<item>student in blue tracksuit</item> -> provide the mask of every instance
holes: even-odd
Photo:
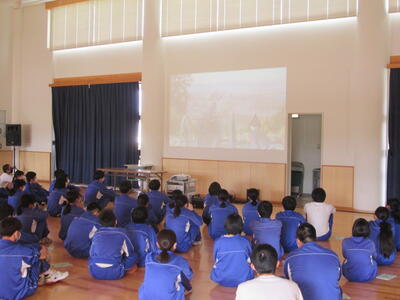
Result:
[[[94,175],[94,179],[88,186],[85,192],[85,206],[87,206],[93,202],[97,202],[102,208],[106,207],[108,203],[114,201],[115,193],[112,189],[108,189],[104,183],[105,179],[105,175],[103,171],[96,170]]]
[[[157,234],[158,230],[158,219],[154,212],[151,208],[151,206],[149,203],[149,198],[147,195],[147,194],[142,193],[137,197],[137,201],[138,207],[142,207],[146,208],[148,217],[147,216],[146,224],[151,225]]]
[[[190,249],[193,244],[198,244],[201,240],[200,226],[203,224],[202,218],[195,212],[191,203],[189,203],[187,197],[183,195],[175,199],[175,205],[173,210],[168,213],[166,217],[165,228],[174,231],[176,235],[177,239],[177,244],[176,251],[181,252],[186,252]]]
[[[280,242],[281,237],[282,223],[278,220],[273,220],[270,218],[273,210],[272,204],[268,201],[262,201],[258,206],[258,212],[261,218],[257,221],[253,222],[251,227],[253,232],[253,242],[255,245],[262,244],[268,244],[274,247],[278,254],[278,259],[280,260],[284,253],[283,249]]]
[[[125,229],[116,227],[117,222],[116,217],[113,211],[109,209],[105,209],[99,214],[99,219],[102,226],[94,235],[90,251],[90,255],[88,265],[91,276],[96,279],[105,280],[116,280],[124,277],[127,272],[133,271],[136,266],[138,259],[137,255]]]
[[[66,187],[67,179],[66,177],[60,177],[56,179],[55,187],[48,197],[48,203],[47,201],[49,216],[55,217],[59,217],[61,214],[63,206],[67,203],[66,196],[67,191]]]
[[[148,217],[147,209],[144,207],[138,207],[132,210],[132,222],[128,224],[125,228],[128,232],[128,235],[131,241],[138,256],[138,263],[139,267],[144,267],[147,254],[148,254],[157,250],[157,238],[155,230],[151,226],[145,223]]]
[[[400,251],[400,202],[398,199],[392,198],[387,200],[387,207],[390,211],[390,215],[389,222],[393,223],[395,227],[395,242],[397,251]]]
[[[91,203],[86,209],[86,211],[80,217],[73,219],[68,229],[66,238],[64,242],[64,246],[68,253],[72,256],[78,258],[89,258],[89,252],[94,234],[96,233],[101,226],[98,217],[101,211],[101,206],[97,203]]]
[[[254,188],[250,188],[252,189],[248,189],[247,193],[248,201],[243,207],[242,211],[244,226],[244,230],[245,234],[250,235],[254,234],[253,233],[251,229],[251,224],[255,221],[259,221],[260,217],[257,210],[259,203],[259,190],[258,190]]]
[[[114,208],[114,212],[117,218],[117,223],[118,227],[124,227],[131,222],[131,214],[133,209],[137,207],[137,200],[128,196],[132,189],[132,185],[130,181],[122,181],[119,186],[120,193],[115,199]]]
[[[63,207],[61,215],[61,225],[59,233],[59,238],[64,241],[66,239],[68,230],[71,223],[74,219],[81,216],[85,211],[83,208],[82,197],[78,190],[71,190],[67,192],[65,197],[68,203]]]
[[[173,253],[176,246],[176,236],[174,232],[170,230],[161,230],[157,236],[157,246],[161,249],[146,256],[146,260],[144,281],[139,290],[139,300],[151,300],[155,299],[160,300],[185,300],[185,293],[191,292],[192,288],[189,281],[193,278],[193,273],[187,260],[179,255]]]
[[[243,221],[239,214],[230,214],[225,221],[225,228],[226,234],[217,239],[214,244],[214,252],[213,250],[214,264],[210,278],[217,283],[223,286],[230,287],[236,287],[243,282],[254,278],[254,273],[250,266],[250,257],[252,250],[249,240],[241,235],[243,228]]]
[[[344,239],[342,243],[342,252],[345,259],[342,266],[343,276],[350,281],[359,282],[367,282],[373,280],[377,276],[378,270],[376,259],[377,254],[375,246],[372,240],[369,239],[370,229],[369,224],[364,218],[359,218],[354,222],[352,232],[352,237]]]
[[[317,238],[315,229],[310,223],[302,223],[297,230],[297,238],[298,248],[289,253],[285,261],[284,268],[285,277],[297,283],[304,298],[308,300],[342,300],[342,292],[339,283],[341,275],[340,261],[336,253],[329,249],[324,248],[316,243]]]
[[[37,203],[47,203],[47,197],[49,196],[49,192],[40,185],[37,181],[37,174],[34,172],[30,171],[26,173],[26,178],[27,182],[25,188],[25,194],[30,194],[34,195]]]
[[[22,232],[36,235],[38,239],[44,241],[43,239],[47,238],[49,232],[47,223],[47,219],[49,215],[47,212],[39,208],[34,196],[30,194],[24,194],[21,198],[21,203],[17,210],[17,217],[22,225]]]
[[[204,200],[204,204],[203,215],[202,215],[204,223],[208,226],[211,221],[211,217],[209,211],[210,207],[218,203],[218,195],[222,189],[220,184],[217,182],[212,182],[209,187],[208,192]]]
[[[20,205],[21,203],[21,198],[24,193],[25,186],[26,184],[24,180],[18,179],[14,181],[13,185],[13,189],[9,196],[8,197],[8,204],[12,206],[15,212]]]
[[[281,240],[281,244],[285,252],[288,253],[298,248],[296,241],[296,232],[299,225],[306,222],[305,218],[299,213],[295,212],[296,206],[296,199],[291,196],[287,196],[282,199],[282,204],[285,211],[276,214],[276,220],[281,221],[282,225]]]
[[[54,189],[55,183],[57,179],[57,178],[62,177],[66,177],[67,179],[67,189],[70,190],[75,190],[80,191],[80,188],[77,186],[73,186],[75,185],[70,184],[69,177],[65,172],[65,171],[61,169],[57,169],[56,171],[55,169],[54,175],[55,179],[51,182],[49,189],[49,193],[51,193]]]
[[[376,262],[377,260],[378,265],[388,265],[392,264],[395,260],[397,256],[395,241],[395,227],[393,223],[391,223],[389,219],[390,215],[390,211],[385,207],[378,207],[375,212],[375,220],[369,222],[370,226],[370,239],[372,239],[375,244],[377,255]]]
[[[169,204],[170,200],[168,196],[161,192],[159,190],[161,186],[160,181],[156,179],[154,179],[149,182],[149,187],[150,191],[147,194],[149,198],[149,202],[151,206],[151,208],[156,216],[158,220],[157,223],[160,223],[163,219],[165,215],[166,205]]]
[[[208,230],[210,237],[214,240],[223,235],[226,234],[225,227],[224,228],[225,221],[228,216],[232,214],[237,214],[238,212],[235,206],[231,205],[229,201],[230,197],[229,193],[223,188],[218,195],[218,202],[212,206],[211,206],[209,210],[211,218],[211,222],[209,223]]]

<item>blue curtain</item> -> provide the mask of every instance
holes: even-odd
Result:
[[[387,169],[387,198],[396,198],[400,199],[400,69],[392,69],[390,76],[390,84],[389,107],[389,116],[388,137],[389,145]]]
[[[138,83],[120,83],[116,84],[109,84],[85,86],[57,87],[52,87],[53,117],[53,122],[55,137],[56,161],[56,167],[65,170],[73,183],[89,183],[92,179],[93,173],[96,168],[122,167],[126,163],[137,164],[139,157],[137,138],[139,118],[139,104]]]

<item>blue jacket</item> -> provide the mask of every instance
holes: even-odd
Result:
[[[376,221],[371,221],[369,222],[370,226],[370,234],[369,238],[374,242],[377,253],[376,262],[377,260],[378,265],[388,265],[392,264],[395,260],[397,256],[397,252],[395,248],[389,257],[384,257],[383,253],[380,250],[380,244],[379,237],[381,220],[374,220]],[[395,227],[393,223],[389,221],[391,225],[392,231],[395,237]]]
[[[393,224],[395,229],[395,242],[397,250],[398,251],[400,251],[400,223],[396,223],[395,219],[392,217],[390,217],[389,220],[389,222]]]
[[[32,295],[37,289],[40,270],[39,258],[40,256],[39,247],[29,247],[22,244],[4,240],[0,240],[0,270],[1,268],[0,277],[0,299],[18,300]]]
[[[141,224],[129,223],[125,228],[132,243],[134,247],[135,251],[138,256],[138,264],[140,267],[144,267],[147,254],[155,251],[158,249],[156,244],[157,242],[157,238],[156,234],[154,230],[150,225],[146,224]]]
[[[281,240],[281,244],[285,252],[290,252],[298,248],[296,242],[296,231],[300,224],[306,222],[305,218],[299,213],[289,210],[285,210],[287,211],[279,212],[276,216],[276,220],[281,221],[282,225]]]
[[[68,253],[72,256],[78,258],[88,258],[91,245],[92,241],[94,235],[101,226],[97,217],[90,212],[86,210],[80,217],[73,219],[68,229],[66,238],[64,242],[64,246]]]
[[[239,212],[238,211],[235,206],[231,205],[230,203],[226,203],[226,207],[220,207],[221,202],[219,200],[218,203],[212,206],[209,211],[211,217],[211,221],[209,225],[208,230],[210,237],[215,240],[217,238],[225,234],[226,234],[226,232],[224,228],[224,223],[227,217],[232,214],[236,214]]]
[[[253,205],[251,200],[243,206],[242,212],[244,225],[244,229],[243,231],[248,235],[252,235],[253,233],[251,229],[251,226],[254,221],[258,221],[260,218],[257,209],[260,202],[258,200],[256,205]]]
[[[336,253],[319,245],[315,242],[308,242],[301,247],[289,253],[285,261],[284,270],[286,278],[292,280],[298,284],[304,298],[308,300],[342,300],[342,294],[339,282],[341,275],[340,261]]]
[[[165,214],[165,206],[170,203],[170,199],[168,196],[161,192],[157,191],[150,191],[146,194],[149,198],[149,203],[154,213],[157,217],[158,218],[158,222],[157,223],[161,222]]]
[[[47,197],[49,196],[49,192],[43,188],[40,184],[36,183],[31,183],[27,182],[25,188],[24,193],[33,195],[38,203],[46,202],[47,204]]]
[[[117,223],[118,227],[124,227],[130,223],[131,221],[131,213],[133,209],[137,207],[137,200],[128,196],[129,195],[123,194],[119,194],[115,199],[114,208],[114,212],[117,218]]]
[[[67,187],[68,190],[78,190],[79,192],[80,188],[77,186],[75,186],[71,184],[68,184]],[[54,189],[54,185],[55,187],[56,180],[53,180],[50,185],[49,189],[49,193],[51,193]]]
[[[165,228],[174,231],[176,235],[177,239],[177,246],[176,250],[179,252],[187,252],[191,247],[193,243],[200,234],[200,227],[203,223],[202,218],[195,211],[191,211],[183,207],[179,216],[175,217],[172,210],[168,213],[166,217]]]
[[[61,214],[63,203],[66,202],[65,196],[68,190],[64,188],[65,189],[61,189],[55,188],[50,194],[48,198],[48,211],[50,215],[50,216],[55,217],[59,216]]]
[[[12,195],[8,196],[8,204],[14,208],[14,212],[16,212],[17,208],[20,206],[21,202],[21,198],[24,193],[24,191],[18,190]]]
[[[184,294],[186,290],[191,290],[190,281],[192,278],[193,274],[188,261],[184,258],[169,251],[170,260],[166,263],[160,263],[157,257],[161,251],[157,251],[147,255],[146,259],[144,280],[139,290],[139,300],[184,300],[185,298]]]
[[[210,207],[218,203],[218,196],[214,195],[211,195],[207,194],[204,200],[203,218],[211,218],[209,211]]]
[[[61,215],[61,225],[59,233],[59,237],[61,240],[65,240],[67,236],[68,230],[71,223],[74,219],[82,215],[85,211],[84,209],[75,205],[71,205],[71,210],[69,214],[65,215],[63,215],[63,214],[65,207],[63,209]]]
[[[32,234],[36,235],[39,240],[47,236],[49,232],[47,225],[47,219],[49,215],[48,212],[35,208],[22,208],[22,214],[17,216],[20,221],[22,225],[21,231],[27,234]]]
[[[252,250],[249,240],[245,237],[238,235],[232,236],[222,236],[215,241],[213,254],[214,260],[214,264],[210,278],[214,281],[223,286],[230,287],[236,287],[243,282],[254,278],[254,273],[250,266],[250,257]]]
[[[93,180],[88,186],[85,192],[85,199],[84,203],[86,207],[91,203],[94,202],[98,202],[103,209],[109,202],[114,200],[115,194],[115,193],[112,189],[108,189],[105,184],[98,181],[99,180]]]
[[[378,268],[376,260],[377,253],[373,241],[368,238],[358,237],[351,237],[343,240],[342,245],[342,252],[345,259],[342,266],[343,276],[350,281],[361,282],[367,282],[372,280],[376,277],[378,272]]]
[[[277,252],[279,261],[284,253],[283,249],[280,243],[281,235],[282,223],[278,220],[273,220],[269,218],[260,218],[260,220],[256,221],[252,224],[253,238],[253,242],[255,245],[262,244],[268,244],[274,247]]]

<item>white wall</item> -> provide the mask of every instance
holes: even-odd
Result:
[[[400,54],[400,36],[399,32],[400,28],[400,13],[395,13],[390,15],[391,32],[391,55],[395,56],[399,56]]]

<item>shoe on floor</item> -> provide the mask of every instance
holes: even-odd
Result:
[[[44,273],[45,283],[48,284],[52,284],[60,281],[63,280],[69,276],[69,272],[62,272],[51,269]]]

